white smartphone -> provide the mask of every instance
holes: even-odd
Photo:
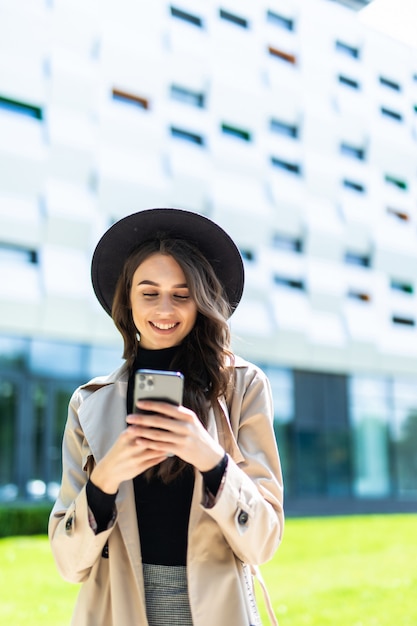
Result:
[[[139,411],[135,404],[139,400],[156,400],[170,403],[178,406],[182,404],[183,398],[184,377],[182,373],[171,371],[163,371],[147,369],[139,369],[135,374],[133,412],[136,413]]]

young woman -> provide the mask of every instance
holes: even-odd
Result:
[[[269,381],[258,367],[232,354],[227,319],[239,303],[243,288],[243,265],[239,251],[228,235],[214,222],[198,214],[178,209],[151,209],[132,214],[113,225],[98,243],[91,265],[94,291],[107,313],[111,315],[124,340],[124,366],[108,376],[96,378],[76,390],[71,400],[63,441],[63,475],[60,493],[51,514],[49,531],[52,549],[59,571],[66,580],[82,583],[72,623],[77,626],[249,626],[260,623],[252,587],[252,568],[272,558],[280,542],[283,526],[281,469],[272,425],[273,413]],[[140,368],[179,371],[184,375],[184,400],[179,407],[163,401],[135,401],[133,391],[135,371]]]

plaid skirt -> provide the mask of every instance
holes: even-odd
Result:
[[[149,626],[193,626],[188,596],[187,579],[187,570],[186,566],[170,566],[150,564],[143,563],[143,569],[146,605],[146,609]]]

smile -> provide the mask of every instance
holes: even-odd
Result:
[[[151,325],[160,330],[170,330],[174,328],[179,324],[177,323],[169,323],[171,324],[165,323],[161,323],[151,322]]]

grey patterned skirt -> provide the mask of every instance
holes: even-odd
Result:
[[[187,570],[186,566],[169,566],[149,564],[143,563],[143,569],[146,605],[146,609],[149,626],[193,626],[188,597],[187,578]]]

